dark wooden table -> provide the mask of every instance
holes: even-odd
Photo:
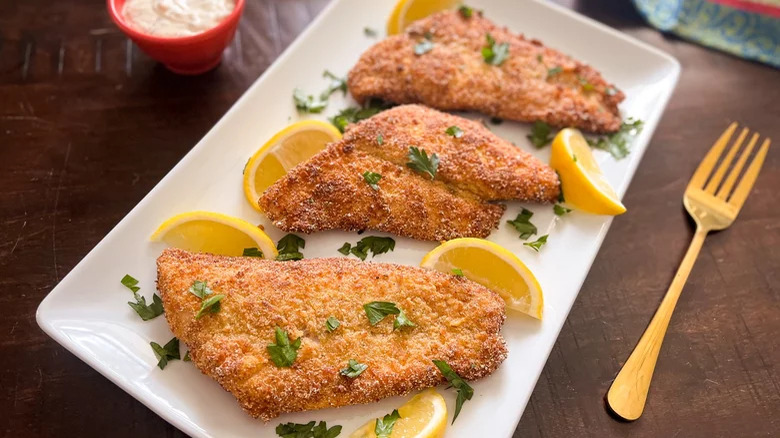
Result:
[[[35,310],[42,299],[109,230],[173,167],[326,4],[327,0],[255,0],[248,3],[237,37],[219,69],[199,77],[174,76],[139,52],[110,22],[102,0],[7,0],[0,2],[0,310],[0,434],[4,437],[178,437],[182,434],[43,334],[35,322]],[[605,413],[602,398],[616,372],[633,347],[667,287],[693,232],[680,203],[688,178],[702,156],[729,121],[739,120],[780,142],[780,71],[664,36],[646,26],[628,2],[570,0],[565,4],[673,54],[683,65],[681,80],[625,199],[629,213],[616,219],[546,366],[518,428],[515,437],[776,437],[780,426],[780,155],[777,144],[769,153],[764,169],[735,226],[708,239],[672,320],[660,358],[645,415],[633,424],[617,422]]]

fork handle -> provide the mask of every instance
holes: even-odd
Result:
[[[638,419],[643,412],[650,384],[661,346],[672,314],[707,234],[707,230],[697,227],[695,234],[671,284],[655,314],[632,353],[616,377],[607,394],[607,402],[612,411],[620,417],[626,420],[631,421]]]

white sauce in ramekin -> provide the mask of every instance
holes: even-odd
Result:
[[[236,4],[236,0],[127,0],[123,8],[122,14],[131,26],[144,33],[165,37],[180,37],[198,34],[214,27],[232,12]]]

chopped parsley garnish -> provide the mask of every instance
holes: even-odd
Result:
[[[383,135],[381,133],[377,135],[377,139],[376,140],[378,145],[383,145],[384,141]]]
[[[618,131],[610,135],[587,140],[591,147],[603,150],[611,154],[614,158],[619,160],[628,156],[630,152],[628,142],[640,133],[643,127],[643,121],[637,119],[629,118],[622,123]]]
[[[578,76],[578,81],[579,81],[581,85],[583,90],[587,92],[589,91],[593,91],[594,90],[594,86],[590,83],[587,80],[587,79],[581,76]]]
[[[563,68],[560,66],[556,66],[547,70],[547,78],[549,78],[557,75],[563,72]]]
[[[155,342],[150,342],[151,347],[159,360],[157,365],[161,370],[165,368],[170,360],[180,360],[179,341],[175,336],[169,342],[162,346]]]
[[[432,40],[432,35],[426,34],[424,38],[417,43],[414,47],[414,51],[415,55],[419,56],[429,52],[434,48],[434,44]]]
[[[293,423],[279,424],[275,429],[275,431],[279,437],[284,438],[334,438],[341,434],[342,426],[338,425],[332,427],[328,430],[326,422],[322,421],[318,423],[312,421],[306,424],[299,424]]]
[[[327,99],[324,99],[310,95],[306,95],[302,90],[296,88],[293,93],[293,98],[296,108],[300,111],[312,113],[320,113],[327,107]]]
[[[533,242],[527,242],[522,245],[524,245],[529,247],[534,250],[534,251],[539,252],[541,247],[547,242],[548,235],[543,235]]]
[[[366,183],[368,183],[371,188],[375,190],[379,190],[378,183],[382,177],[380,174],[371,171],[367,171],[363,173],[363,177]]]
[[[277,261],[283,261],[300,260],[304,258],[304,257],[300,250],[301,248],[305,248],[305,240],[302,238],[294,234],[288,234],[280,239],[277,245],[278,254],[276,258]]]
[[[340,321],[331,315],[330,317],[328,317],[325,324],[329,332],[331,332],[337,329],[340,325]]]
[[[190,292],[202,300],[206,298],[206,296],[211,294],[214,292],[207,286],[207,282],[198,280],[195,280],[189,289]]]
[[[225,294],[218,294],[210,297],[202,301],[200,310],[198,312],[195,317],[196,320],[201,318],[204,314],[214,314],[219,312],[221,308],[221,300],[225,298]]]
[[[453,268],[452,271],[453,275],[460,277],[464,276],[462,269],[458,268]]]
[[[350,378],[356,378],[369,367],[365,364],[357,362],[355,359],[350,359],[346,368],[340,370],[340,374]]]
[[[395,305],[397,304],[390,302],[374,301],[364,305],[363,307],[371,325],[376,325],[389,315],[397,315],[394,324],[394,330],[405,326],[414,327],[414,323],[408,319],[402,310]]]
[[[377,419],[375,427],[374,432],[377,438],[390,438],[396,421],[401,418],[398,410],[393,410],[391,414],[386,414],[382,419]]]
[[[520,214],[517,215],[516,219],[506,221],[511,225],[520,233],[520,238],[526,241],[529,237],[537,232],[537,227],[530,222],[530,218],[533,216],[533,212],[524,208],[523,208]]]
[[[355,245],[350,248],[349,252],[364,261],[367,258],[369,250],[372,254],[372,258],[377,255],[393,251],[395,247],[395,240],[389,237],[367,236],[358,241]],[[343,251],[348,244],[347,243],[338,250],[344,254]]]
[[[260,250],[256,247],[252,247],[250,248],[244,248],[243,251],[242,256],[249,257],[258,257],[262,258],[263,254],[261,250]]]
[[[374,38],[377,36],[377,32],[375,29],[368,27],[364,27],[363,31],[365,36],[372,38]]]
[[[572,209],[567,208],[563,206],[560,204],[556,204],[553,206],[554,214],[558,216],[562,216],[572,211]]]
[[[327,78],[331,80],[331,82],[327,89],[321,94],[321,99],[327,100],[335,91],[341,91],[345,96],[347,92],[347,81],[345,77],[339,77],[327,70],[323,71],[323,77]]]
[[[152,303],[147,305],[145,297],[141,296],[138,292],[141,288],[137,286],[138,280],[131,276],[126,274],[120,281],[122,285],[128,288],[133,293],[136,303],[129,301],[128,305],[145,321],[151,320],[164,313],[164,310],[161,299],[157,294],[153,294]]]
[[[459,15],[460,14],[463,18],[467,19],[472,17],[474,11],[473,8],[469,7],[465,5],[463,5],[458,8]]]
[[[537,54],[536,58],[539,63],[543,63],[543,56],[541,54]]]
[[[349,123],[355,123],[370,117],[392,106],[379,100],[371,99],[363,108],[355,107],[349,107],[341,111],[335,116],[330,119],[332,124],[337,127],[342,134]]]
[[[536,121],[532,126],[532,130],[530,134],[527,135],[527,137],[536,148],[542,148],[551,143],[553,139],[552,130],[549,124],[541,121]]]
[[[434,179],[436,174],[439,163],[439,157],[434,153],[429,157],[424,149],[420,149],[413,146],[409,148],[409,149],[407,166],[419,172],[428,174],[432,180]]]
[[[473,396],[473,388],[454,371],[445,361],[439,360],[433,360],[433,362],[450,384],[453,387],[457,390],[456,407],[452,422],[453,423],[459,414],[465,401],[470,400]]]
[[[186,362],[190,362],[191,360],[190,353],[189,349],[185,354],[185,355],[182,359],[182,361]]]
[[[445,130],[445,133],[453,137],[457,138],[461,138],[463,135],[463,130],[457,126],[454,125],[449,127]]]
[[[498,44],[489,32],[486,36],[487,46],[483,47],[481,52],[485,62],[492,65],[499,66],[509,57],[509,43],[504,43]]]
[[[613,86],[609,86],[605,91],[608,96],[613,96],[617,94],[618,93],[618,89]]]
[[[272,360],[277,367],[291,367],[298,355],[298,350],[301,346],[301,337],[298,338],[292,342],[289,341],[288,333],[277,326],[275,329],[275,333],[276,343],[267,345],[267,350]]]
[[[351,245],[349,242],[345,242],[338,250],[338,252],[346,256],[350,255]]]

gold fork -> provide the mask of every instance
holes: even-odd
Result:
[[[691,179],[684,194],[683,203],[696,224],[696,232],[672,282],[659,307],[632,353],[616,377],[607,394],[607,402],[612,411],[625,420],[633,421],[640,417],[644,408],[650,384],[661,346],[673,311],[686,281],[707,235],[710,231],[725,229],[733,223],[753,186],[762,166],[770,144],[770,139],[766,138],[734,190],[732,190],[759,137],[758,133],[754,133],[727,178],[721,183],[730,165],[750,131],[744,127],[713,174],[714,169],[737,127],[736,121],[730,125],[715,143],[700,164]]]

